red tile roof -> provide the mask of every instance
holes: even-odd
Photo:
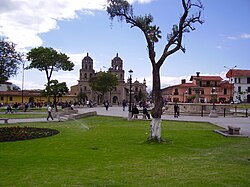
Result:
[[[226,75],[227,78],[234,77],[250,77],[250,70],[242,70],[236,69],[232,69],[228,71]]]
[[[201,80],[208,81],[222,81],[223,79],[219,76],[199,76]],[[196,76],[191,76],[190,81],[192,81],[196,78],[198,77]]]

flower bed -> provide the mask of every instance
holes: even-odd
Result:
[[[25,127],[16,126],[14,127],[4,127],[0,128],[0,142],[15,141],[26,140],[38,138],[41,138],[55,135],[59,133],[59,131],[51,129],[43,128],[28,127],[24,126]]]

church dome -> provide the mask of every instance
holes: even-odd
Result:
[[[93,60],[89,55],[87,52],[87,56],[84,57],[82,61],[93,61]]]
[[[122,59],[118,56],[118,52],[116,55],[116,57],[114,57],[112,61],[118,62],[116,61],[122,61]]]

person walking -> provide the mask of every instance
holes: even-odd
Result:
[[[127,104],[125,98],[122,103],[123,111],[125,111],[125,108]]]
[[[146,106],[144,106],[143,109],[143,114],[147,116],[148,119],[150,119],[150,114],[149,114]]]
[[[109,103],[107,99],[104,104],[104,105],[106,109],[107,111],[109,107]]]
[[[53,121],[54,120],[52,116],[52,110],[53,110],[51,106],[49,104],[48,110],[47,108],[48,112],[47,121],[48,121],[50,117]]]
[[[134,115],[134,118],[138,118],[139,111],[136,105],[133,105],[132,110],[132,118]]]
[[[174,117],[177,118],[178,118],[179,114],[179,107],[177,103],[177,101],[174,106]]]

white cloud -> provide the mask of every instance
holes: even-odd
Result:
[[[145,3],[149,3],[153,1],[154,0],[128,0],[128,2],[132,4],[133,3],[138,2],[144,4]]]
[[[90,0],[58,0],[48,1],[38,0],[34,1],[26,0],[10,0],[1,3],[0,24],[0,33],[8,38],[12,41],[19,45],[20,48],[29,47],[33,47],[37,46],[42,45],[42,41],[38,34],[49,32],[49,31],[54,29],[58,29],[57,20],[67,20],[76,19],[80,13],[88,14],[88,10],[99,10],[103,9],[106,0],[98,0],[94,1]]]
[[[236,40],[238,38],[234,36],[228,36],[227,39],[232,40]]]
[[[219,45],[217,46],[216,47],[216,48],[221,50],[222,48],[223,50],[223,47]]]
[[[186,75],[184,76],[177,77],[165,76],[161,76],[161,87],[162,89],[170,86],[181,84],[181,80],[184,79],[186,80],[186,83],[190,83],[190,77],[193,75]],[[229,80],[226,77],[226,75],[227,71],[223,71],[216,74],[211,74],[207,73],[205,74],[201,74],[201,76],[219,76],[224,80]],[[153,77],[149,76],[145,78],[146,80],[147,90],[150,91],[152,90],[152,78]],[[141,77],[137,79],[137,80],[142,83],[144,79],[144,77]]]
[[[107,1],[105,0],[55,0],[51,1],[37,0],[33,1],[29,0],[1,0],[0,15],[0,35],[4,36],[18,45],[18,48],[35,47],[42,45],[43,43],[42,39],[39,36],[39,34],[48,32],[54,29],[59,29],[57,22],[59,20],[68,20],[75,19],[81,14],[93,14],[92,10],[105,10],[105,5]],[[153,0],[137,0],[139,3],[147,3]],[[130,2],[133,3],[137,1],[133,0]]]
[[[233,40],[244,39],[250,39],[250,34],[246,33],[243,33],[243,34],[236,36],[229,36],[225,37],[229,40]]]
[[[241,35],[240,38],[245,39],[250,39],[250,34],[245,33]]]
[[[58,72],[56,74],[56,71],[53,75],[53,79],[55,79],[59,81],[60,82],[66,82],[69,89],[71,87],[69,86],[75,85],[79,82],[76,81],[79,79],[79,72],[75,73],[76,72],[72,72],[64,71],[65,72],[60,72],[62,73]]]
[[[24,85],[23,89],[25,90],[36,89],[44,89],[45,85],[44,87],[44,84],[36,83],[38,82],[28,81],[24,81],[24,82],[23,86]],[[16,85],[20,87],[21,90],[22,88],[22,82],[21,80],[13,79],[15,78],[11,79],[10,78],[10,82],[11,82]]]
[[[65,54],[71,58],[69,60],[73,62],[75,65],[76,66],[81,66],[82,62],[82,59],[88,54],[86,53],[75,54],[71,54],[67,53],[69,54]]]
[[[184,79],[186,79],[186,82],[189,82],[190,77],[192,76],[190,75],[186,76],[175,77],[167,76],[161,76],[160,81],[161,79],[161,88],[163,88],[174,85],[181,84],[181,80]],[[145,78],[147,87],[147,90],[152,90],[152,77],[150,76],[147,77],[141,77],[136,79],[141,83],[143,82],[144,78]]]

